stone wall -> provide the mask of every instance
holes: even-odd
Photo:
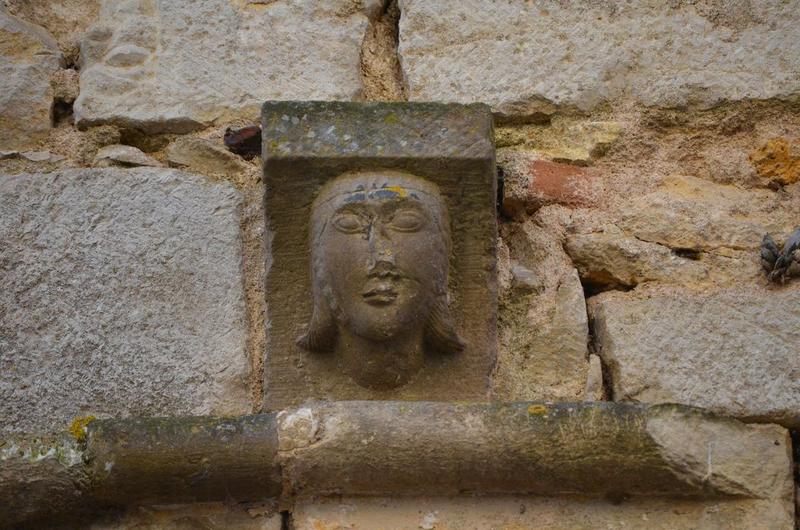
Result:
[[[726,0],[613,2],[393,0],[179,0],[2,0],[0,11],[0,429],[5,435],[63,429],[77,418],[140,415],[239,414],[261,411],[269,315],[263,284],[271,260],[260,159],[247,160],[223,148],[224,129],[256,124],[263,100],[397,100],[489,103],[494,111],[498,167],[503,180],[499,250],[500,350],[491,378],[491,400],[670,402],[696,406],[749,422],[773,423],[800,430],[800,279],[770,283],[761,269],[759,247],[766,232],[781,242],[800,224],[800,3],[794,0]],[[482,509],[460,500],[397,500],[304,504],[293,517],[296,528],[373,528],[383,516],[394,518],[393,528],[490,528],[566,528],[585,527],[589,512],[612,528],[622,527],[610,504],[561,506],[565,500],[493,498]],[[191,509],[139,509],[95,523],[97,528],[152,528],[193,524],[223,528],[280,528],[275,506],[236,508],[205,504]],[[626,528],[685,527],[718,508],[707,506],[688,519],[670,519],[682,507],[647,501],[625,511]],[[744,528],[787,528],[739,514]]]

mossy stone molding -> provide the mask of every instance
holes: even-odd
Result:
[[[272,235],[270,265],[266,284],[269,330],[265,364],[265,409],[278,410],[313,400],[379,399],[420,400],[484,399],[496,353],[497,288],[496,271],[496,183],[492,117],[487,106],[429,103],[269,102],[263,106],[262,127],[267,223]]]

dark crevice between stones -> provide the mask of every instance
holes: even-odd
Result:
[[[380,12],[372,18],[362,41],[360,60],[360,67],[363,89],[362,98],[367,101],[407,101],[409,96],[405,78],[398,54],[399,38],[399,24],[401,13],[397,0],[386,0]]]
[[[73,101],[69,101],[57,98],[53,102],[50,114],[52,127],[58,127],[63,124],[69,124],[70,126],[74,124]]]
[[[587,299],[603,292],[614,291],[626,292],[635,288],[637,284],[625,284],[621,283],[611,275],[602,271],[593,271],[593,274],[589,276],[580,275],[580,279],[584,292],[584,294]]]
[[[496,166],[497,190],[496,208],[498,217],[501,222],[511,220],[511,217],[505,214],[503,210],[504,196],[504,171],[503,166]]]
[[[613,383],[610,369],[601,353],[601,349],[596,336],[594,319],[589,309],[588,300],[589,296],[585,294],[588,323],[588,352],[590,357],[593,354],[598,356],[600,360],[602,373],[602,399],[608,401],[613,401]],[[587,356],[587,362],[590,360]]]
[[[281,530],[293,530],[294,526],[291,512],[287,511],[280,511],[281,519]]]
[[[689,248],[670,248],[671,251],[675,256],[691,260],[696,261],[701,260],[702,252],[698,250]]]

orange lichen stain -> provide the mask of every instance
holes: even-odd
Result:
[[[547,407],[543,405],[530,405],[527,410],[527,412],[531,415],[543,415],[547,413]]]
[[[81,442],[85,440],[87,432],[87,428],[89,424],[97,418],[92,415],[87,416],[75,418],[71,423],[68,429],[71,434],[77,441]]]
[[[770,182],[776,182],[783,185],[791,184],[800,180],[800,155],[792,155],[789,142],[786,138],[778,137],[771,140],[749,155],[749,159],[760,177]]]

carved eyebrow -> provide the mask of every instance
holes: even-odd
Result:
[[[369,208],[362,202],[346,202],[337,208],[333,212],[335,216],[335,214],[344,213],[352,213],[362,215],[369,214]]]
[[[398,210],[405,209],[412,209],[419,212],[427,214],[427,209],[420,199],[414,198],[406,197],[391,201],[389,201],[380,205],[380,211],[383,213],[393,213]]]

